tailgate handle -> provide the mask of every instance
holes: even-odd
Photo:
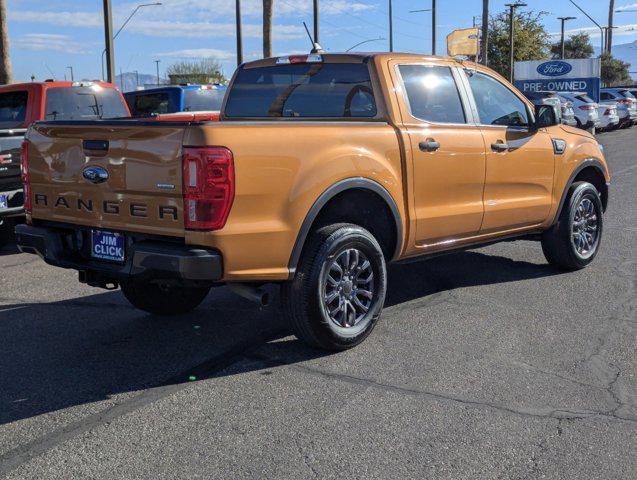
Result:
[[[107,152],[109,148],[109,142],[106,140],[83,140],[83,147],[85,151],[102,152]]]

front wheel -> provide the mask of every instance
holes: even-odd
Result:
[[[542,246],[544,254],[549,263],[568,270],[582,269],[592,262],[598,252],[602,236],[603,226],[603,210],[599,192],[592,184],[585,182],[576,182],[570,187],[566,202],[555,225],[543,234],[542,241]]]
[[[131,281],[121,283],[121,288],[122,292],[128,301],[134,306],[139,309],[155,315],[166,316],[188,313],[198,307],[209,293],[210,288],[199,288],[172,286],[164,286],[152,283]]]
[[[335,351],[348,349],[361,343],[372,331],[379,319],[385,298],[387,282],[386,266],[382,250],[376,239],[367,230],[352,224],[339,224],[321,228],[312,235],[304,251],[294,279],[282,287],[282,299],[285,315],[296,336],[312,347]]]

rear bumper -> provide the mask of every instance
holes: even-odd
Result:
[[[17,247],[23,252],[37,254],[51,265],[69,269],[74,269],[80,271],[80,281],[96,286],[103,286],[109,283],[135,279],[168,281],[172,280],[200,285],[218,282],[223,277],[223,264],[221,255],[216,251],[160,241],[144,240],[127,244],[126,260],[122,265],[92,259],[84,253],[81,245],[78,246],[77,231],[45,227],[38,227],[27,225],[17,225],[16,230]]]

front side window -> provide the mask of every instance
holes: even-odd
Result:
[[[503,84],[490,76],[477,72],[469,76],[469,82],[472,89],[479,115],[481,124],[486,125],[493,125],[527,127],[529,124],[529,118],[526,104],[509,89]]]
[[[228,118],[277,118],[286,117],[309,118],[346,118],[375,117],[377,110],[368,67],[364,64],[299,63],[286,65],[240,69],[228,94],[224,115]]]
[[[120,118],[129,116],[124,100],[117,90],[94,85],[95,86],[49,88],[46,92],[46,103],[45,116],[46,120],[90,120]]]
[[[416,118],[435,123],[466,123],[466,119],[456,82],[449,67],[420,65],[402,65],[398,67],[405,86],[408,103],[411,113]]]
[[[25,91],[18,91],[14,92],[0,93],[0,128],[14,128],[22,125],[25,120],[27,107],[28,93]]]

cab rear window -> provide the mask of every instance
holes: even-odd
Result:
[[[14,92],[0,93],[0,128],[14,128],[20,126],[24,123],[26,116],[28,93],[25,91],[18,91]]]
[[[184,89],[184,111],[190,112],[203,111],[216,111],[220,110],[225,94],[225,89]]]
[[[364,64],[305,63],[244,69],[239,70],[228,96],[225,109],[225,118],[276,118],[287,117],[310,118],[363,118],[376,116],[377,110],[368,67]]]
[[[117,90],[110,88],[104,88],[98,85],[90,86],[52,88],[46,90],[45,120],[90,120],[120,118],[129,116],[123,99]]]

